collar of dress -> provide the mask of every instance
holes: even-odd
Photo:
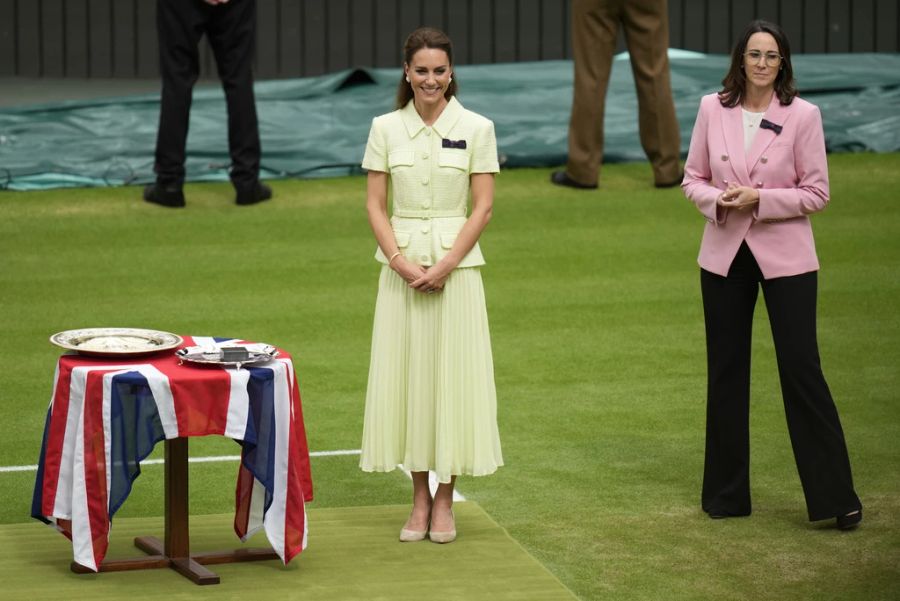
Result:
[[[447,105],[443,110],[438,118],[432,126],[432,129],[438,133],[441,137],[446,138],[453,127],[459,119],[464,109],[455,96],[450,98]],[[414,104],[414,100],[410,100],[406,106],[400,112],[401,116],[410,137],[413,138],[426,127],[423,121],[416,110]]]

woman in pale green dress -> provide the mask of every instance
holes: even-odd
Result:
[[[503,463],[496,418],[496,399],[489,331],[480,267],[484,262],[477,240],[491,217],[495,174],[499,171],[493,123],[463,107],[455,98],[451,42],[443,32],[429,28],[414,30],[404,45],[403,75],[399,85],[396,111],[374,118],[362,165],[367,171],[367,211],[378,246],[375,258],[383,264],[376,303],[360,467],[366,471],[391,471],[400,464],[413,475],[413,507],[399,540],[450,542],[457,536],[451,506],[456,475],[490,475]],[[428,470],[435,471],[439,485],[432,499],[428,479]],[[392,216],[388,218],[388,184],[392,191]],[[471,194],[471,210],[467,218],[468,199]]]

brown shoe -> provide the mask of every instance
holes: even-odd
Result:
[[[671,181],[665,182],[655,182],[655,188],[669,188],[679,186],[682,184],[684,177],[683,171],[676,179]]]

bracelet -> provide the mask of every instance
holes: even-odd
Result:
[[[389,259],[388,264],[390,266],[395,258],[398,256],[402,255],[401,251],[398,250],[398,251],[391,255]]]

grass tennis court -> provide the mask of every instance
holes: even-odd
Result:
[[[491,478],[459,480],[459,490],[581,599],[894,599],[900,596],[900,271],[900,155],[830,155],[832,205],[812,219],[822,268],[819,279],[819,340],[824,370],[840,411],[866,519],[860,530],[843,534],[808,522],[786,430],[771,339],[761,298],[754,339],[751,435],[754,515],[743,519],[711,521],[698,508],[703,451],[705,352],[696,255],[704,220],[678,190],[653,190],[647,164],[606,165],[601,190],[587,193],[550,187],[545,169],[508,170],[498,176],[494,219],[481,240],[488,264],[483,270],[493,337],[501,433],[507,465]],[[0,407],[4,415],[0,466],[36,464],[57,351],[46,340],[55,331],[86,326],[135,326],[192,334],[242,337],[282,346],[295,356],[311,450],[358,449],[378,267],[365,215],[363,178],[273,182],[276,199],[255,207],[236,207],[228,184],[189,184],[187,210],[169,211],[141,202],[138,188],[82,189],[0,194],[0,307],[6,339],[0,347]],[[408,501],[409,483],[404,474],[362,475],[352,455],[313,458],[314,511],[401,505]],[[192,514],[199,516],[231,513],[236,463],[204,463],[192,465]],[[0,524],[27,524],[34,472],[0,472]],[[161,516],[162,466],[146,466],[117,519]],[[237,445],[222,437],[191,440],[192,456],[236,455]],[[67,562],[71,551],[67,540],[35,522],[27,525]],[[459,516],[460,543],[475,517]],[[300,556],[294,585],[303,588],[304,557]],[[403,563],[390,565],[402,587]],[[62,568],[57,574],[73,587],[79,584]],[[309,549],[325,544],[312,529]],[[20,569],[46,565],[36,556]]]

